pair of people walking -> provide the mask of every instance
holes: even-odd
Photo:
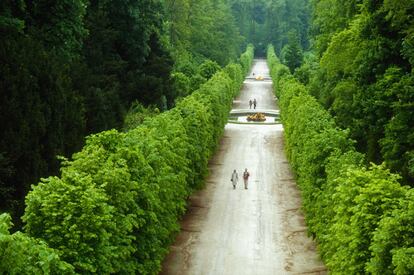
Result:
[[[231,176],[231,180],[233,187],[233,189],[236,189],[236,186],[238,182],[238,174],[235,168]],[[247,169],[246,167],[245,170],[243,173],[243,177],[244,185],[245,189],[248,189],[248,181],[250,174]]]
[[[253,104],[255,110],[256,108],[257,102],[255,98],[254,98],[253,102],[250,98],[249,103],[249,107],[251,110]]]

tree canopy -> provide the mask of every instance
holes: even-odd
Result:
[[[411,130],[414,125],[412,117],[414,88],[413,63],[414,57],[413,44],[414,20],[411,15],[414,10],[414,3],[410,1],[348,1],[321,0],[313,2],[312,36],[314,43],[314,52],[319,61],[318,68],[311,73],[310,90],[330,112],[341,127],[350,129],[352,137],[358,141],[357,148],[367,155],[367,162],[386,163],[391,170],[401,174],[405,182],[410,183],[414,178],[414,142]]]
[[[282,50],[289,42],[289,37],[290,33],[295,33],[301,49],[308,49],[309,45],[308,30],[310,22],[310,7],[307,0],[230,0],[233,12],[242,35],[246,38],[246,42],[254,43],[257,55],[265,57],[266,47],[269,44],[274,45],[276,51],[279,55]]]

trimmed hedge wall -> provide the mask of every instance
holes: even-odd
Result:
[[[243,69],[243,75],[245,76],[249,71],[252,65],[254,54],[254,48],[252,44],[248,44],[246,51],[240,56],[240,63]]]
[[[320,253],[331,274],[414,274],[414,191],[400,184],[398,175],[392,173],[383,166],[371,165],[367,167],[363,164],[364,156],[355,150],[354,141],[349,138],[348,130],[339,129],[330,114],[311,96],[303,85],[291,75],[286,66],[282,64],[275,54],[273,47],[269,45],[267,53],[268,62],[275,89],[275,93],[280,100],[281,118],[284,125],[286,142],[286,152],[297,178],[297,182],[302,193],[303,205],[310,234],[317,239]]]
[[[26,197],[26,210],[23,217],[25,234],[19,233],[8,235],[6,220],[0,223],[0,256],[11,263],[13,255],[4,243],[4,237],[9,242],[22,237],[45,251],[55,262],[46,264],[54,265],[55,269],[46,269],[42,272],[58,274],[64,273],[101,274],[117,273],[132,274],[156,274],[160,271],[161,263],[179,228],[179,219],[186,209],[186,200],[193,190],[201,187],[207,174],[208,160],[214,152],[222,135],[234,97],[239,91],[247,71],[253,60],[253,47],[249,46],[240,59],[241,64],[230,64],[218,72],[196,91],[179,102],[176,107],[157,116],[146,119],[142,125],[125,133],[112,130],[89,136],[82,151],[73,155],[73,160],[62,160],[61,177],[50,177],[42,180]],[[0,268],[0,272],[21,273],[21,268],[2,264]],[[26,273],[35,268],[29,261]]]
[[[3,274],[17,275],[24,274],[74,274],[74,268],[69,264],[61,260],[57,251],[48,247],[47,244],[39,240],[32,238],[21,232],[17,232],[11,235],[9,231],[12,225],[11,220],[11,215],[4,213],[0,215],[0,273]]]

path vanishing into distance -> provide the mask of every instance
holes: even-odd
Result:
[[[313,240],[307,237],[307,230],[301,208],[301,197],[284,152],[283,126],[278,123],[259,124],[239,123],[229,120],[218,150],[209,165],[210,172],[205,188],[195,193],[190,197],[189,208],[181,223],[182,229],[164,262],[161,274],[238,274],[327,274],[326,268],[319,258]],[[279,109],[272,91],[272,85],[266,60],[256,58],[249,76],[247,76],[240,94],[234,101],[232,113],[236,113],[241,116],[245,112],[250,111],[248,101],[255,98],[258,102],[257,111],[277,114]],[[245,190],[243,184],[242,173],[246,167],[250,171],[249,188]],[[230,180],[234,168],[239,173],[239,182],[235,191]],[[263,76],[264,80],[256,80],[255,76]]]

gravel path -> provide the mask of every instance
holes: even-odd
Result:
[[[306,227],[301,209],[301,199],[284,152],[283,125],[265,125],[227,124],[219,149],[209,165],[210,175],[207,180],[206,188],[192,195],[189,202],[189,209],[182,221],[182,229],[163,264],[162,274],[217,274],[327,274],[326,269],[317,254],[315,244],[307,235]],[[266,60],[255,60],[251,74],[246,79],[239,97],[235,99],[233,109],[249,109],[248,100],[254,98],[258,101],[257,110],[278,110],[272,91],[272,82],[268,80],[269,74]],[[245,167],[250,171],[249,189],[245,191],[241,177]],[[240,180],[234,191],[230,179],[233,168],[238,171]],[[252,73],[266,77],[264,81],[255,81]]]

